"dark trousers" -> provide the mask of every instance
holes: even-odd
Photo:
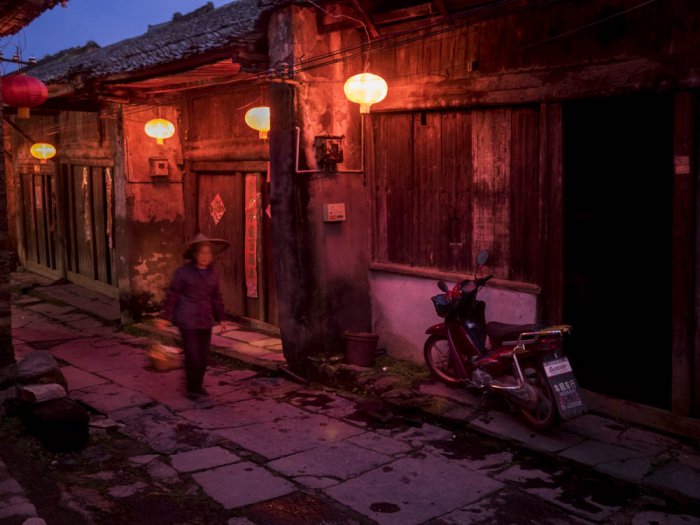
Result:
[[[208,360],[212,329],[188,329],[180,328],[180,332],[182,336],[184,347],[186,384],[188,392],[198,392],[202,390],[203,379]]]

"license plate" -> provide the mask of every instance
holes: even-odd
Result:
[[[569,361],[565,356],[561,358],[543,362],[544,371],[547,377],[552,377],[567,373],[573,372],[572,368]]]
[[[570,362],[566,357],[555,358],[551,353],[542,359],[542,365],[557,402],[557,406],[560,416],[564,419],[569,419],[583,413],[586,409],[576,380]]]

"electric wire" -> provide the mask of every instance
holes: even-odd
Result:
[[[470,10],[469,15],[460,20],[439,21],[416,28],[410,28],[375,38],[372,53],[402,47],[411,48],[442,35],[436,42],[449,38],[449,33],[463,29],[467,26],[467,31],[475,30],[473,16],[474,10]],[[316,69],[353,60],[370,52],[362,49],[366,43],[360,43],[305,59],[300,60],[290,68],[290,77]],[[279,72],[272,73],[268,70],[218,85],[197,87],[190,90],[207,90],[200,95],[194,93],[192,98],[208,97],[214,94],[248,90],[254,87],[263,86],[271,81],[284,81]],[[552,36],[527,44],[523,44],[518,49],[528,49],[554,41],[575,34],[656,2],[658,0],[644,0],[638,4],[621,11]],[[127,118],[132,115],[153,111],[153,106],[170,106],[180,104],[185,97],[182,91],[176,91],[174,95],[156,96],[152,100],[141,103],[131,103],[122,109],[122,117]],[[498,4],[499,9],[518,0],[503,0],[483,5],[479,9],[493,8],[493,4]],[[104,118],[115,118],[119,108],[112,107],[111,115],[95,115],[93,119]],[[58,123],[50,132],[52,136],[66,128]],[[398,78],[405,78],[426,73],[403,74]],[[366,32],[366,25],[359,20],[343,15],[361,24]],[[559,0],[547,0],[543,3],[554,3]],[[313,5],[319,7],[314,1],[306,0]],[[333,81],[330,83],[339,83],[342,81]],[[148,92],[154,96],[158,93]]]

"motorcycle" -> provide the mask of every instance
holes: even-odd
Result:
[[[531,324],[515,325],[485,321],[485,303],[477,298],[478,291],[494,276],[477,277],[478,272],[488,259],[488,250],[477,255],[474,278],[461,281],[450,290],[444,281],[437,282],[442,293],[432,297],[437,314],[446,320],[428,328],[425,333],[429,335],[424,345],[424,358],[432,374],[439,380],[449,385],[461,384],[481,391],[502,394],[507,402],[518,411],[527,425],[536,431],[545,431],[555,426],[560,419],[570,419],[586,411],[570,362],[563,352],[563,338],[572,331],[569,325],[544,326]]]

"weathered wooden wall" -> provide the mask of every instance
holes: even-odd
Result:
[[[695,49],[697,28],[700,23],[700,5],[690,0],[640,3],[633,0],[616,0],[604,2],[557,2],[486,20],[465,19],[462,24],[439,26],[409,35],[387,45],[376,45],[372,57],[372,70],[389,81],[391,86],[387,99],[376,108],[380,111],[499,104],[512,104],[650,90],[666,90],[678,87],[698,86],[700,81],[694,72],[700,61]]]

